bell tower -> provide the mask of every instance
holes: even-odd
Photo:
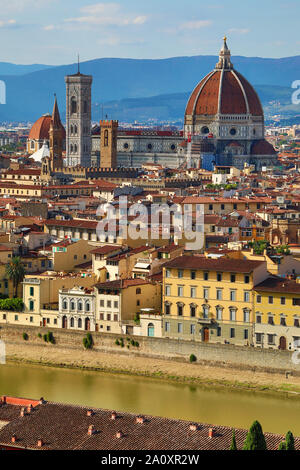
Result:
[[[50,123],[49,134],[50,159],[51,171],[58,169],[63,167],[63,158],[62,158],[64,135],[64,129],[60,119],[60,116],[58,108],[56,94],[55,96],[55,100],[53,109],[52,118]]]
[[[78,166],[89,167],[91,164],[91,96],[92,76],[81,74],[78,60],[78,70],[76,74],[65,77],[66,89],[66,166],[73,167]]]
[[[117,141],[118,121],[112,120],[101,120],[100,123],[101,134],[100,143],[100,168],[117,168]]]

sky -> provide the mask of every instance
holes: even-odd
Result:
[[[300,1],[266,0],[124,0],[117,1],[68,0],[0,0],[0,61],[22,64],[40,63],[50,65],[73,64],[79,52],[82,61],[105,57],[110,57],[148,59],[200,55],[218,55],[224,34],[228,37],[228,43],[233,55],[268,57],[284,57],[300,55],[299,19],[300,15]]]

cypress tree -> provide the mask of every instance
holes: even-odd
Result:
[[[260,424],[258,421],[254,421],[248,432],[244,445],[243,450],[267,450],[267,448],[265,438]]]
[[[286,435],[286,450],[295,450],[294,441],[294,437],[291,431],[288,431]]]
[[[286,442],[285,441],[281,441],[283,442],[280,442],[278,449],[279,450],[287,450],[286,446]]]
[[[232,440],[230,448],[230,450],[237,450],[236,440],[235,435],[235,431],[233,428],[232,436]]]

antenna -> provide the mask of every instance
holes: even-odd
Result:
[[[78,74],[80,74],[80,57],[78,52]]]

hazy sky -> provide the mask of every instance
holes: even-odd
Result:
[[[0,40],[1,48],[0,61],[28,64],[33,63],[58,64],[73,63],[79,51],[82,61],[103,57],[160,58],[188,55],[214,55],[218,53],[224,34],[228,35],[228,43],[234,55],[269,57],[286,57],[300,54],[299,22],[300,14],[300,0],[266,0],[127,0],[98,2],[91,0],[0,0]]]

